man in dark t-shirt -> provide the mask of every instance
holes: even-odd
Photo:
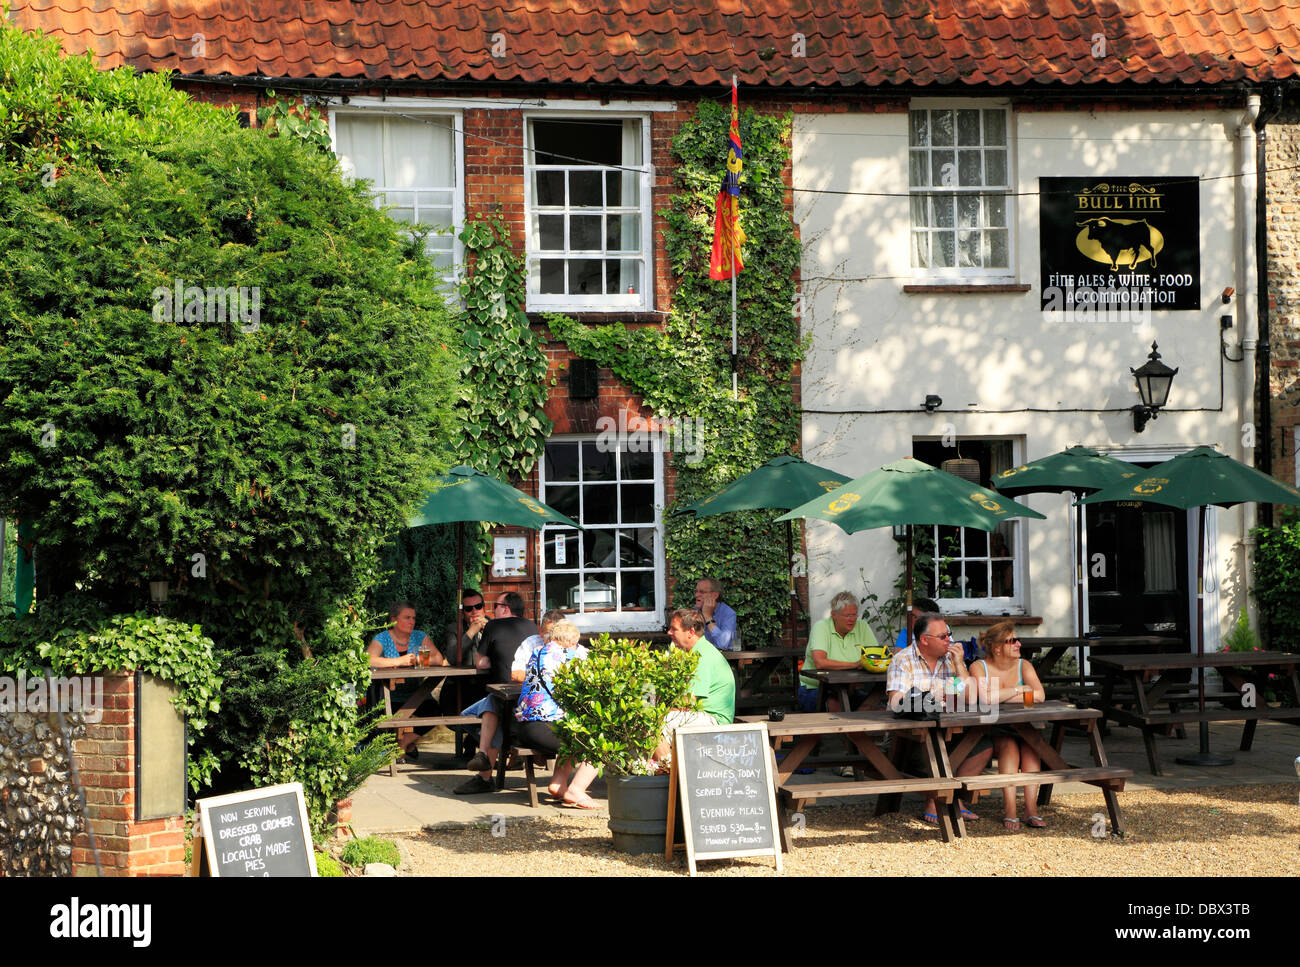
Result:
[[[536,625],[523,617],[524,603],[521,595],[513,591],[497,595],[494,607],[494,618],[484,627],[475,664],[476,668],[489,670],[489,684],[502,684],[511,682],[510,670],[515,653],[523,639],[540,633]],[[468,795],[495,791],[492,774],[500,750],[492,745],[501,717],[510,712],[490,696],[481,712],[480,751],[469,761],[468,768],[479,773],[454,789],[457,794]]]

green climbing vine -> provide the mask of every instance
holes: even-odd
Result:
[[[666,247],[675,282],[671,311],[664,326],[629,329],[620,325],[588,327],[560,314],[545,317],[552,333],[578,355],[595,360],[639,393],[658,416],[697,420],[703,436],[700,452],[673,455],[677,497],[665,512],[700,499],[775,456],[797,449],[800,423],[790,380],[803,351],[793,307],[799,247],[785,202],[783,171],[789,160],[792,116],[765,116],[746,110],[739,121],[745,156],[741,198],[745,267],[737,282],[739,399],[732,400],[730,368],[730,284],[708,279],[714,203],[722,173],[730,109],[705,100],[692,120],[683,125],[673,142],[676,190],[662,216],[667,220]],[[672,565],[674,606],[692,604],[694,583],[703,575],[720,578],[725,600],[739,611],[744,641],[758,644],[772,639],[789,608],[788,563],[777,512],[752,512],[705,518],[666,518],[667,552]]]
[[[456,418],[451,445],[456,461],[516,484],[533,471],[554,425],[543,412],[553,381],[547,378],[548,362],[537,336],[531,330],[524,310],[525,282],[523,260],[510,249],[507,230],[499,218],[470,221],[459,235],[466,252],[467,267],[460,289],[464,310],[459,320],[462,392],[455,408]]]

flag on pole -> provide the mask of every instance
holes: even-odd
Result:
[[[740,225],[739,212],[739,180],[742,168],[743,154],[738,127],[738,100],[737,87],[733,78],[731,119],[725,175],[716,201],[714,234],[709,273],[710,278],[720,280],[729,279],[744,269],[741,251],[745,237]]]

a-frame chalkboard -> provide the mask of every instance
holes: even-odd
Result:
[[[213,877],[277,876],[317,876],[314,850],[301,783],[290,783],[198,800],[196,804],[193,875],[200,875],[205,871]]]
[[[683,727],[676,730],[674,759],[670,782],[665,858],[670,859],[677,846],[674,841],[679,789],[689,873],[695,875],[697,860],[764,855],[773,855],[778,873],[783,870],[774,784],[775,764],[765,723]]]

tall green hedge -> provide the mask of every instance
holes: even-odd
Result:
[[[1273,650],[1300,652],[1300,522],[1291,511],[1286,513],[1290,520],[1280,517],[1276,526],[1256,528],[1253,532],[1257,541],[1255,556],[1253,589],[1263,621],[1262,637],[1267,647]]]
[[[307,745],[321,757],[317,794],[325,797],[346,764],[326,760],[348,752],[357,721],[348,684],[366,680],[364,594],[378,579],[378,549],[417,504],[430,478],[451,462],[442,449],[457,389],[455,335],[432,265],[392,221],[374,208],[365,186],[346,183],[331,156],[294,137],[240,129],[231,112],[194,104],[160,77],[98,71],[88,59],[62,59],[54,45],[0,25],[0,515],[34,521],[40,608],[85,598],[107,614],[131,614],[148,605],[150,580],[169,583],[168,617],[201,626],[215,644],[225,691],[210,735],[223,786],[292,775]],[[288,689],[298,696],[269,719],[261,712]],[[174,313],[163,297],[179,284],[185,311]]]

